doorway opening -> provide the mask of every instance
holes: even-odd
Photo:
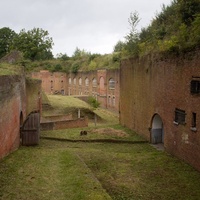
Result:
[[[151,143],[154,144],[164,144],[164,131],[163,122],[161,118],[158,114],[155,114],[152,119],[151,138]]]

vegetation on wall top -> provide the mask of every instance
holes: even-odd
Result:
[[[159,53],[165,52],[168,53],[182,53],[187,52],[199,47],[200,43],[200,0],[173,0],[171,5],[167,6],[163,5],[161,12],[156,15],[149,26],[145,28],[142,28],[140,32],[136,32],[136,27],[139,21],[139,16],[137,12],[131,13],[129,21],[131,28],[130,32],[125,38],[125,42],[120,41],[116,44],[114,48],[114,52],[120,52],[124,56],[142,56],[146,54],[158,52]]]

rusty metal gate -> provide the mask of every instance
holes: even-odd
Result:
[[[36,112],[31,112],[26,119],[23,124],[23,125],[20,130],[22,142],[22,145],[27,146],[35,145],[39,144],[39,140],[40,126],[40,113],[35,111]]]

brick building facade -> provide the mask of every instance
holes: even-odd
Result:
[[[199,60],[200,56],[200,52],[199,51],[181,56],[169,56],[168,58],[152,57],[147,57],[140,59],[136,59],[124,60],[121,65],[120,78],[120,123],[130,128],[143,136],[152,143],[163,143],[166,151],[184,160],[192,165],[197,169],[200,170],[200,64]]]
[[[65,95],[86,96],[94,96],[100,103],[102,107],[117,111],[119,110],[119,70],[98,70],[87,72],[79,72],[75,74],[73,73],[68,74],[64,73],[56,72],[57,73],[52,73],[46,70],[41,71],[32,73],[32,77],[38,79],[42,80],[42,87],[44,91],[48,94],[61,94]]]

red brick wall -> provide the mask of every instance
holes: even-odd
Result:
[[[86,118],[80,118],[78,119],[63,121],[49,122],[41,123],[41,130],[52,130],[63,129],[74,128],[87,127],[88,125],[88,119]]]
[[[178,57],[172,56],[167,58],[155,57],[147,57],[140,59],[123,60],[120,71],[120,123],[136,131],[150,141],[151,136],[149,128],[152,128],[152,119],[155,114],[158,114],[161,118],[163,122],[164,134],[164,146],[168,152],[184,160],[193,165],[196,169],[200,170],[200,103],[200,96],[191,95],[190,90],[190,83],[193,76],[200,77],[200,65],[199,60],[200,56],[200,52],[192,52],[192,54]],[[186,113],[186,124],[182,125],[176,125],[173,123],[175,116],[175,108],[183,109]],[[190,130],[192,118],[192,112],[197,113],[197,131],[195,132]]]
[[[58,115],[50,116],[42,117],[41,120],[42,123],[47,122],[61,121],[72,120],[72,114],[68,114],[70,115]]]
[[[20,143],[20,124],[24,119],[25,121],[26,113],[26,106],[25,85],[25,78],[22,76],[0,76],[0,103],[1,107],[0,112],[0,158],[4,157],[5,156],[19,147]],[[20,121],[20,115],[22,119],[23,118],[21,122]]]
[[[119,84],[120,86],[119,77],[119,70],[98,70],[86,72],[79,72],[75,74],[73,73],[68,74],[60,73],[51,73],[45,70],[41,70],[43,71],[33,73],[31,77],[43,80],[42,81],[42,87],[44,91],[48,94],[55,93],[56,91],[60,91],[64,89],[64,95],[75,95],[80,96],[84,95],[93,96],[99,101],[102,107],[110,109],[119,112]],[[115,81],[115,89],[109,89],[109,85],[108,83],[111,78]],[[96,79],[97,83],[96,87],[93,84],[93,79]],[[89,83],[90,84],[86,85],[85,80],[88,79]],[[104,80],[102,81],[99,80]]]
[[[66,85],[67,85],[66,81],[67,81],[65,73],[58,72],[52,73],[47,70],[43,70],[39,72],[36,72],[32,73],[32,78],[38,79],[42,80],[42,89],[48,94],[52,94],[56,93],[63,94],[67,94],[67,90]]]

